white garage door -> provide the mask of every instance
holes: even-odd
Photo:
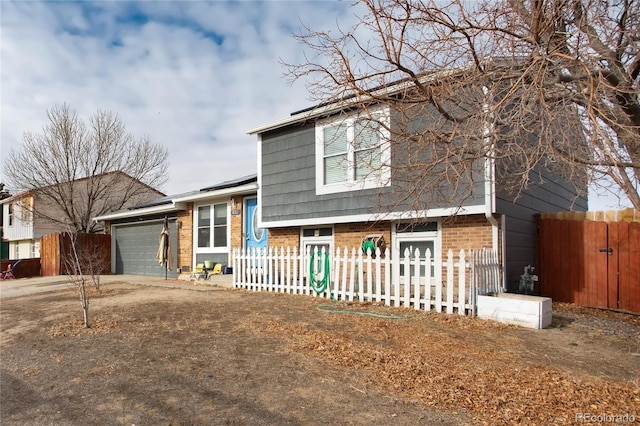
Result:
[[[112,225],[112,242],[115,249],[113,253],[116,274],[126,274],[165,277],[165,268],[160,265],[156,257],[159,243],[159,236],[162,229],[162,220],[153,222],[139,223],[128,225]],[[177,278],[176,263],[177,232],[175,220],[169,220],[171,236],[171,248],[173,255],[173,261],[172,270],[167,272],[167,278]]]

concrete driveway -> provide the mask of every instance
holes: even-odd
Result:
[[[0,280],[0,299],[4,298],[17,297],[46,292],[74,288],[67,276],[51,276],[49,277],[43,277],[23,278],[7,280]],[[222,283],[203,281],[193,282],[189,281],[172,279],[164,280],[164,278],[132,275],[102,275],[100,278],[100,284],[106,284],[116,282],[126,282],[134,284],[159,286],[194,290],[199,291],[209,291],[220,290],[225,287],[229,287],[226,282]],[[228,279],[230,283],[231,276],[227,275]]]

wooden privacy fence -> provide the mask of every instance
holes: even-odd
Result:
[[[477,295],[502,291],[502,283],[497,252],[485,249],[471,251],[469,257],[462,249],[455,258],[452,250],[448,251],[446,261],[434,261],[429,250],[422,256],[419,249],[412,253],[407,249],[403,258],[391,259],[388,247],[382,255],[378,247],[374,255],[363,254],[362,250],[354,248],[350,251],[339,248],[333,253],[313,251],[301,252],[296,248],[269,248],[265,250],[254,249],[246,250],[235,249],[232,255],[234,287],[249,290],[311,295],[347,301],[380,302],[388,306],[402,306],[427,311],[434,309],[438,312],[452,313],[456,310],[459,315],[474,314]]]
[[[76,236],[76,245],[79,257],[82,267],[87,269],[86,273],[92,273],[109,274],[111,267],[111,236],[106,234],[94,234],[78,233]],[[71,240],[68,233],[56,233],[45,235],[41,239],[40,249],[42,276],[47,276],[64,275],[66,272],[66,261],[71,259],[72,253]]]
[[[555,301],[575,303],[582,306],[615,309],[640,313],[640,212],[629,209],[621,212],[568,214],[545,214],[537,216],[537,271],[542,295],[551,297]]]
[[[26,259],[21,259],[13,271],[14,278],[23,278],[39,276],[41,275],[41,265],[40,258],[30,258]],[[6,271],[9,264],[14,265],[19,261],[17,260],[2,260],[0,263],[0,271]]]

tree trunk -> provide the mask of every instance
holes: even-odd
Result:
[[[83,311],[84,327],[86,328],[90,328],[89,319],[88,305],[84,305],[86,306],[83,306]]]

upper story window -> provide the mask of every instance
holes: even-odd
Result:
[[[320,122],[316,125],[316,193],[325,194],[386,186],[390,184],[390,148],[388,127],[390,122],[388,110],[378,110],[368,115],[362,114],[358,115],[342,116]]]
[[[14,207],[13,203],[9,203],[8,206],[8,216],[7,220],[8,222],[8,226],[13,226],[14,222]]]
[[[227,203],[221,203],[212,205],[202,206],[198,208],[197,226],[197,248],[226,248],[227,244]]]

